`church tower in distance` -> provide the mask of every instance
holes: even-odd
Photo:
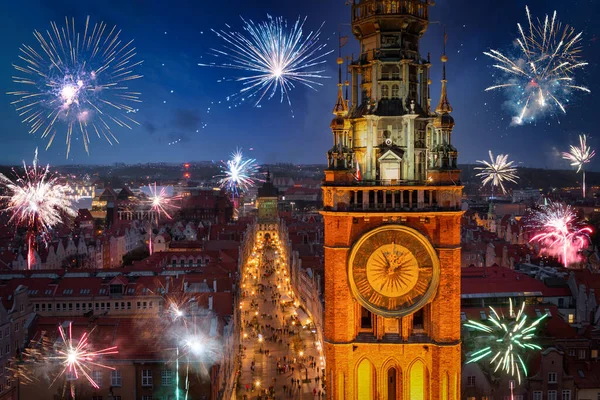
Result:
[[[460,229],[462,188],[457,163],[457,150],[450,144],[454,125],[447,93],[445,71],[446,55],[442,55],[443,71],[440,101],[434,111],[430,105],[429,57],[423,58],[418,44],[427,27],[430,0],[354,0],[352,7],[352,30],[360,45],[360,55],[348,65],[351,73],[351,100],[345,99],[340,75],[337,100],[331,125],[334,144],[327,154],[328,162],[323,186],[325,237],[325,341],[327,398],[337,400],[459,400],[460,394],[461,352],[460,335]]]

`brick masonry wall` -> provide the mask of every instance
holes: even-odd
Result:
[[[410,399],[410,368],[416,362],[423,362],[427,374],[425,399],[459,399],[461,359],[460,338],[460,212],[419,215],[414,213],[406,216],[405,221],[393,220],[394,215],[373,217],[366,213],[323,212],[325,225],[324,237],[325,251],[325,346],[327,370],[328,399],[357,399],[356,373],[359,363],[365,359],[372,363],[375,371],[375,383],[376,399],[387,399],[387,372],[390,367],[397,368],[398,390],[403,399]],[[431,321],[425,325],[432,343],[359,343],[354,341],[359,330],[359,305],[352,295],[348,280],[348,257],[353,244],[368,231],[386,224],[401,224],[415,229],[425,236],[437,250],[441,268],[440,279],[438,289],[425,314],[430,316]],[[401,318],[402,336],[407,336],[412,316]],[[383,326],[383,318],[377,317],[376,327]],[[337,383],[340,378],[344,380],[343,384]],[[344,395],[338,391],[343,387]]]

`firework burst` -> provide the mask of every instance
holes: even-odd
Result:
[[[515,183],[518,178],[516,173],[517,169],[513,165],[513,161],[508,162],[508,155],[499,154],[495,159],[490,149],[489,153],[490,161],[478,160],[477,163],[485,165],[482,167],[475,167],[475,170],[483,171],[476,174],[476,176],[481,177],[483,186],[484,186],[490,183],[492,187],[492,192],[494,187],[500,187],[505,194],[506,190],[504,186],[504,181]]]
[[[148,185],[150,195],[148,199],[148,203],[156,216],[157,222],[161,215],[169,219],[173,219],[168,212],[178,208],[173,201],[178,197],[168,196],[167,191],[165,187],[161,187],[160,190],[157,187],[156,182],[152,185]]]
[[[59,27],[55,22],[51,22],[51,29],[45,33],[34,31],[39,47],[24,45],[20,48],[21,65],[13,64],[18,74],[12,77],[15,83],[25,85],[24,89],[7,93],[19,98],[13,102],[19,114],[30,128],[30,134],[41,132],[41,137],[48,140],[47,148],[52,145],[56,135],[58,124],[66,124],[67,158],[70,151],[74,132],[79,132],[85,148],[89,154],[90,134],[104,137],[109,143],[118,142],[111,129],[111,125],[130,128],[132,124],[138,124],[129,115],[137,111],[130,105],[140,101],[140,93],[129,90],[128,82],[140,78],[133,70],[143,62],[135,61],[136,51],[132,41],[124,42],[120,37],[121,31],[114,27],[110,29],[103,21],[92,26],[88,16],[83,33],[76,31],[74,19],[65,18],[65,27]]]
[[[158,226],[160,217],[163,216],[169,219],[173,219],[168,212],[178,208],[173,202],[177,197],[169,197],[165,187],[157,188],[156,182],[152,185],[148,185],[148,189],[150,194],[146,203],[150,206],[151,215],[149,217],[149,254],[152,255],[153,251],[152,232],[154,224]]]
[[[589,245],[589,236],[592,232],[591,228],[580,221],[571,206],[560,203],[550,203],[549,205],[536,212],[532,218],[531,226],[540,232],[531,238],[529,242],[537,242],[544,246],[544,252],[559,259],[567,269],[570,263],[577,261],[581,258],[580,251]]]
[[[562,155],[563,159],[565,159],[571,162],[571,166],[577,166],[577,174],[581,170],[583,175],[582,180],[582,193],[584,198],[586,197],[585,184],[585,164],[589,163],[595,155],[595,150],[592,150],[587,144],[587,139],[586,135],[580,135],[579,138],[580,146],[578,147],[571,145],[569,152],[563,152]]]
[[[99,358],[106,355],[114,354],[118,354],[117,347],[114,346],[96,351],[93,351],[89,342],[89,333],[85,331],[79,339],[73,339],[72,334],[72,325],[69,321],[67,331],[60,324],[58,330],[62,341],[56,355],[50,358],[57,361],[63,366],[62,372],[54,379],[53,383],[62,376],[65,375],[76,380],[81,376],[85,377],[94,388],[98,389],[99,386],[90,375],[93,366],[114,370],[114,368],[101,363]]]
[[[265,97],[269,99],[279,93],[281,103],[285,98],[291,107],[289,92],[299,84],[315,90],[322,85],[317,79],[329,78],[323,75],[325,62],[324,58],[334,50],[326,51],[326,44],[319,44],[322,27],[305,35],[303,29],[306,18],[297,20],[294,24],[289,26],[286,20],[280,17],[275,18],[268,15],[266,21],[258,23],[242,19],[244,32],[219,30],[214,32],[224,43],[223,49],[211,49],[214,57],[222,57],[226,59],[224,63],[197,64],[206,67],[216,67],[241,71],[249,75],[236,78],[237,81],[242,83],[243,87],[234,97],[256,97],[255,106],[258,106]]]
[[[525,29],[518,23],[519,36],[516,41],[520,52],[517,57],[513,58],[497,50],[492,50],[483,53],[497,62],[492,66],[500,72],[503,79],[497,84],[489,87],[485,90],[507,89],[510,94],[510,101],[516,111],[517,115],[513,117],[513,124],[519,125],[532,120],[544,113],[554,114],[558,110],[566,114],[565,103],[568,103],[573,92],[581,92],[590,93],[590,89],[575,84],[574,73],[588,64],[581,60],[581,44],[582,32],[577,33],[573,27],[567,25],[563,28],[561,22],[557,20],[557,14],[555,10],[551,18],[547,14],[543,21],[539,20],[533,21],[527,6],[526,11],[529,29]]]
[[[8,194],[0,196],[0,200],[5,204],[3,211],[11,214],[9,222],[27,228],[28,256],[28,268],[31,268],[33,260],[33,249],[36,236],[40,233],[45,241],[48,231],[63,220],[63,213],[75,217],[77,213],[73,207],[73,201],[69,195],[71,188],[67,185],[60,184],[58,178],[50,173],[49,166],[39,168],[38,161],[38,153],[36,148],[33,164],[30,168],[23,162],[24,173],[20,176],[16,171],[14,181],[0,173],[0,185]]]
[[[493,307],[489,307],[491,311],[488,318],[490,325],[471,320],[467,321],[463,326],[473,329],[482,334],[477,339],[487,341],[486,346],[471,353],[466,363],[473,363],[491,356],[490,363],[494,368],[494,373],[499,370],[517,378],[520,385],[522,377],[527,377],[527,368],[523,357],[525,352],[535,350],[541,350],[541,347],[533,342],[535,338],[535,331],[540,322],[547,317],[546,313],[529,323],[524,312],[525,304],[524,302],[515,317],[512,300],[510,299],[509,316],[499,315]]]
[[[222,174],[219,182],[220,186],[230,192],[233,197],[239,196],[240,191],[246,191],[256,183],[256,181],[261,181],[258,177],[259,171],[259,167],[255,159],[244,159],[241,149],[237,149],[231,156],[231,159],[225,162],[222,162]]]

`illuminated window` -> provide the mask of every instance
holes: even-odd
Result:
[[[369,399],[373,398],[374,393],[373,382],[373,368],[371,364],[368,360],[363,360],[359,365],[357,370],[358,376],[358,394],[357,398],[362,399]]]
[[[426,370],[424,364],[420,361],[415,361],[410,370],[409,377],[409,399],[414,400],[425,400],[425,389],[427,385],[426,378]]]
[[[575,314],[569,314],[568,317],[568,323],[573,324],[575,322],[574,315]]]

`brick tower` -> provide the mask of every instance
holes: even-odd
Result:
[[[461,351],[460,346],[460,249],[461,187],[457,165],[457,150],[450,144],[454,122],[446,92],[445,55],[440,102],[434,111],[430,110],[429,87],[429,60],[422,59],[418,42],[427,28],[429,0],[359,0],[352,5],[352,28],[363,53],[349,65],[351,73],[351,102],[344,98],[341,79],[331,127],[335,143],[327,155],[328,161],[323,188],[325,235],[325,337],[327,398],[338,400],[402,399],[407,400],[458,400],[460,396]]]

